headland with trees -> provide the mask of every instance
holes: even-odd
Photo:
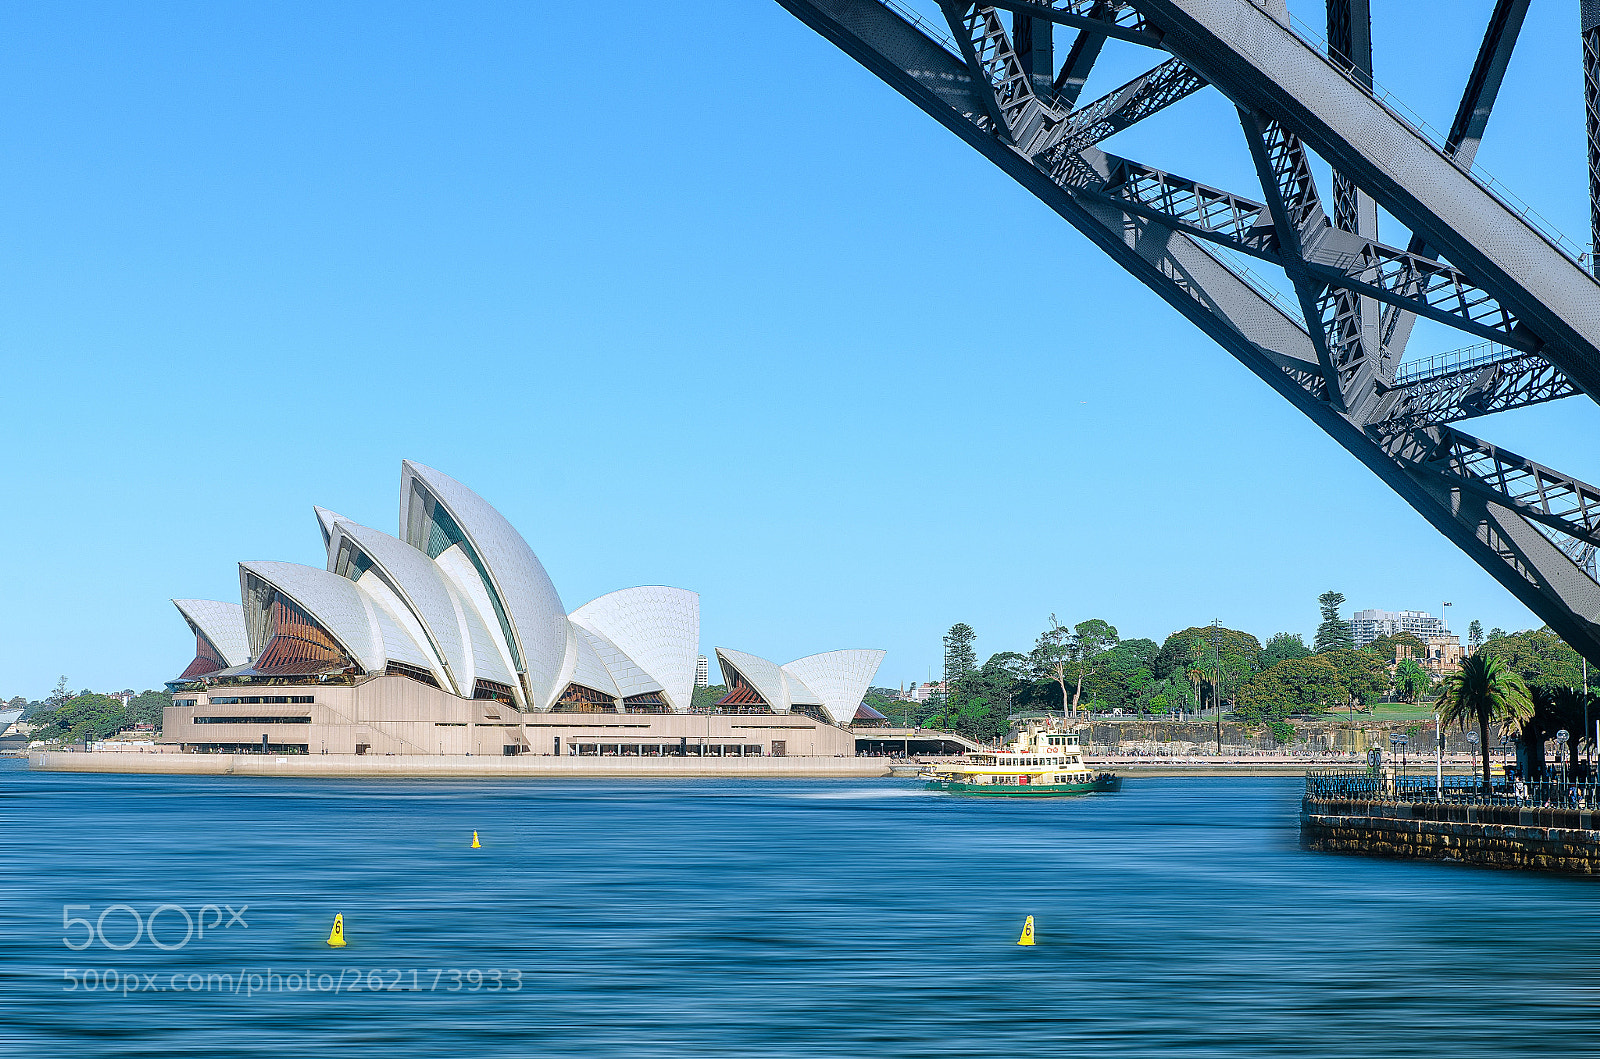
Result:
[[[1454,668],[1429,660],[1429,645],[1407,633],[1381,637],[1357,650],[1350,623],[1339,615],[1346,597],[1331,590],[1317,599],[1322,617],[1310,646],[1299,633],[1281,632],[1265,637],[1216,622],[1175,630],[1160,643],[1144,638],[1123,639],[1109,620],[1092,617],[1067,626],[1052,615],[1029,651],[999,651],[978,663],[974,628],[959,622],[944,636],[944,679],[937,692],[920,702],[906,701],[894,689],[873,688],[866,703],[899,723],[957,732],[985,742],[1002,737],[1015,714],[1037,712],[1177,719],[1220,711],[1236,724],[1272,730],[1287,740],[1293,719],[1345,716],[1355,722],[1390,703],[1413,704],[1430,714]],[[1471,622],[1464,655],[1492,659],[1527,685],[1532,710],[1490,719],[1519,736],[1532,766],[1542,766],[1543,743],[1563,728],[1574,734],[1567,752],[1592,739],[1600,703],[1584,683],[1588,675],[1581,656],[1546,627],[1510,633]],[[1477,725],[1477,719],[1457,716],[1459,723]]]

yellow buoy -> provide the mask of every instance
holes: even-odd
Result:
[[[327,940],[328,945],[334,947],[343,947],[347,944],[344,937],[344,930],[342,918],[342,913],[336,914],[330,934]]]
[[[1017,944],[1024,946],[1031,946],[1035,945],[1034,925],[1034,917],[1030,914],[1026,919],[1022,932]]]
[[[481,848],[481,844],[479,840],[478,833],[474,829],[471,848]]]

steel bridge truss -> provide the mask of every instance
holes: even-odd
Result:
[[[949,35],[889,0],[778,0],[785,8],[987,157],[1300,409],[1590,660],[1600,665],[1600,591],[1593,558],[1600,545],[1600,489],[1458,430],[1451,423],[1583,393],[1600,400],[1600,289],[1581,263],[1473,176],[1470,169],[1530,0],[1498,0],[1450,133],[1437,145],[1373,94],[1369,0],[1327,0],[1328,44],[1319,46],[1292,28],[1281,0],[938,0]],[[1217,188],[1100,149],[1107,138],[1207,88],[1231,102],[1261,188],[1249,195]],[[1581,0],[1593,217],[1600,228],[1600,0]],[[1078,105],[1082,87],[1106,39],[1148,47],[1159,60],[1143,75],[1099,99]],[[1401,358],[1418,317],[1473,335],[1479,347],[1402,368]],[[1241,265],[1246,258],[1282,269],[1292,304]],[[1403,246],[1381,242],[1377,232],[1379,206],[1411,230]],[[1313,152],[1333,168],[1332,215],[1326,210],[1310,161]],[[1058,26],[1075,34],[1058,70],[1051,37]]]

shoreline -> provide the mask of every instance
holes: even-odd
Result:
[[[111,774],[276,776],[306,778],[780,778],[907,778],[905,771],[917,762],[891,758],[803,757],[679,757],[431,756],[198,754],[59,751],[34,751],[6,755],[25,758],[28,768],[37,771]],[[1312,759],[1226,758],[1104,759],[1090,762],[1092,767],[1109,769],[1128,779],[1150,777],[1301,776],[1308,769],[1329,767],[1329,762]],[[1461,775],[1471,770],[1452,762],[1445,767],[1446,774]]]
[[[299,778],[629,778],[761,778],[765,777],[876,778],[889,775],[889,759],[814,757],[565,757],[521,755],[515,757],[391,755],[316,755],[204,754],[37,751],[27,753],[28,768],[35,771],[112,774],[273,776]]]

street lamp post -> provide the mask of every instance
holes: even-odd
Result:
[[[1436,713],[1435,718],[1435,735],[1436,779],[1436,800],[1443,801],[1442,764],[1443,734],[1440,714]]]
[[[1562,776],[1562,784],[1565,785],[1567,781],[1567,769],[1568,763],[1564,753],[1571,735],[1565,728],[1557,732],[1555,738],[1558,745],[1558,754],[1561,758]]]
[[[1222,751],[1221,699],[1222,667],[1219,640],[1221,624],[1219,618],[1212,621],[1210,639],[1213,649],[1214,672],[1216,679],[1213,689],[1213,703],[1216,713],[1216,735],[1217,753],[1220,758]]]
[[[1472,768],[1474,775],[1481,775],[1478,762],[1478,752],[1479,734],[1474,730],[1470,730],[1466,733],[1466,737],[1471,747]],[[1484,748],[1486,754],[1488,748]]]

